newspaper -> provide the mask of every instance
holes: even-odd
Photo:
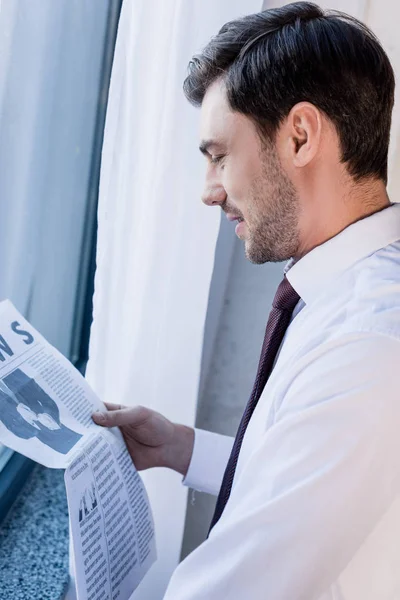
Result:
[[[67,495],[78,600],[128,600],[156,558],[156,551],[153,519],[146,491],[128,452],[119,428],[103,429],[94,423],[91,416],[96,410],[104,410],[104,406],[83,377],[63,355],[46,341],[22,316],[8,299],[0,303],[0,442],[18,452],[47,467],[65,469],[65,482]]]

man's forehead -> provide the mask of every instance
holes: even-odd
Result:
[[[208,89],[205,95],[201,106],[200,125],[200,133],[199,135],[200,143],[199,147],[202,152],[212,149],[223,149],[231,143],[232,139],[236,137],[241,132],[244,127],[248,127],[247,118],[243,115],[231,109],[228,103],[224,87],[217,83],[213,83]]]

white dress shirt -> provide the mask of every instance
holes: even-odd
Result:
[[[174,573],[164,600],[400,600],[400,204],[395,204],[351,225],[335,237],[314,249],[297,262],[287,264],[287,278],[301,297],[282,344],[273,370],[247,428],[240,453],[230,498],[221,517],[207,540],[182,561]],[[184,484],[198,490],[218,494],[233,438],[196,429],[193,455]]]

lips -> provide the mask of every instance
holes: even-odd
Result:
[[[240,222],[244,220],[243,218],[235,215],[229,214],[226,215],[226,216],[229,221],[233,221],[238,220],[238,222]]]

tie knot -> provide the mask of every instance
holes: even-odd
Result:
[[[300,297],[294,289],[290,283],[285,275],[283,279],[278,288],[273,301],[273,307],[282,310],[288,310],[293,311],[293,310],[300,298]]]

